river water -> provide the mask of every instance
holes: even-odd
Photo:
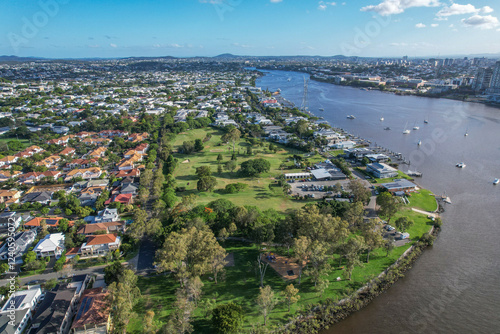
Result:
[[[322,334],[345,333],[500,333],[500,185],[493,185],[493,180],[500,177],[500,110],[483,105],[450,100],[398,95],[310,81],[308,87],[308,107],[315,115],[323,117],[334,127],[338,127],[403,155],[411,164],[410,169],[422,172],[424,177],[417,179],[419,184],[437,194],[445,194],[451,198],[452,205],[446,204],[443,229],[433,247],[428,248],[405,277],[363,309],[327,330]],[[304,86],[304,74],[295,72],[265,71],[265,75],[257,80],[257,86],[273,91],[280,88],[282,96],[300,107],[302,103]],[[455,164],[462,161],[467,165],[465,169],[456,168]],[[402,134],[405,128],[410,129],[410,134]],[[356,119],[346,119],[351,113]],[[411,130],[415,125],[420,130]],[[420,139],[423,145],[416,145]]]

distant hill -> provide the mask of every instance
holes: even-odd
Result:
[[[223,53],[225,54],[221,54],[213,57],[214,58],[236,58],[247,57],[245,56],[239,56],[228,53]]]
[[[4,55],[0,56],[0,62],[23,62],[32,61],[43,60],[46,58],[34,57],[20,57],[12,55]]]

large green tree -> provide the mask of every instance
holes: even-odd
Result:
[[[401,203],[398,198],[397,198],[391,194],[392,193],[386,191],[379,194],[376,201],[380,208],[379,213],[382,216],[387,217],[387,221],[390,222],[391,219],[394,215],[399,209],[401,205]]]
[[[158,269],[160,271],[174,271],[182,286],[186,281],[186,279],[192,276],[200,276],[209,272],[212,270],[212,262],[214,254],[220,257],[227,255],[216,239],[212,231],[207,229],[200,230],[194,227],[187,229],[183,229],[179,232],[173,232],[168,235],[162,248],[156,253]]]
[[[227,334],[232,334],[239,333],[242,325],[245,314],[242,307],[232,302],[225,304],[219,304],[212,312],[212,326],[216,333]]]
[[[111,312],[113,328],[113,333],[126,333],[128,324],[134,313],[133,309],[137,302],[140,296],[140,291],[136,284],[137,284],[137,277],[132,270],[126,269],[116,282],[114,282],[109,285],[108,290],[110,292],[111,304]]]

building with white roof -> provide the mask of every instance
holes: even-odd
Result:
[[[65,241],[65,237],[63,233],[54,233],[48,235],[43,239],[39,241],[33,250],[37,254],[37,258],[47,257],[54,256],[58,259],[64,251],[65,247],[64,243]]]

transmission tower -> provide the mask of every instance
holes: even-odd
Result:
[[[304,78],[304,88],[302,104],[301,109],[302,111],[307,112],[308,110],[307,106],[308,98],[308,85],[309,79],[306,79],[305,75]]]

